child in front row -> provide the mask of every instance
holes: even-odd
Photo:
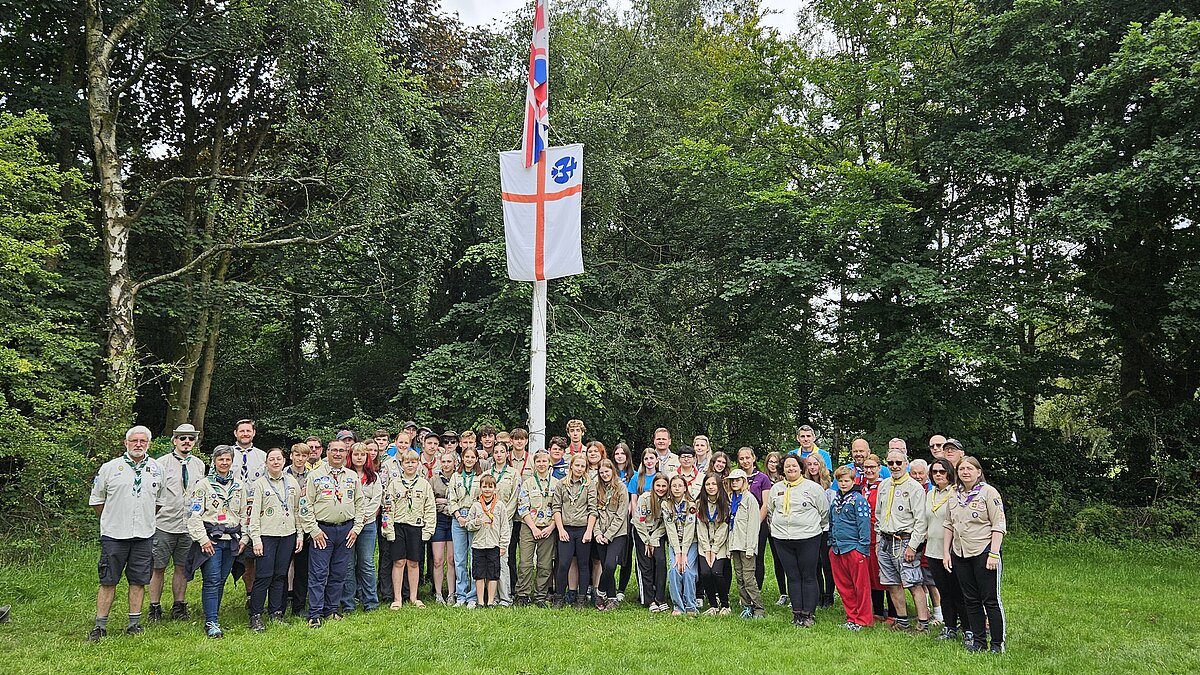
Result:
[[[507,554],[511,533],[511,515],[498,496],[496,479],[490,473],[480,477],[480,492],[478,500],[471,505],[467,518],[467,529],[473,533],[472,548],[472,576],[475,580],[478,607],[495,607],[497,602],[497,588],[500,575],[500,559]]]
[[[696,616],[698,612],[696,605],[697,556],[696,529],[696,507],[691,497],[686,480],[677,474],[670,480],[668,498],[662,503],[662,516],[666,524],[666,532],[670,550],[668,554],[668,572],[670,592],[674,606],[673,616],[683,615]]]
[[[766,614],[756,576],[756,556],[762,554],[759,550],[760,506],[750,490],[746,472],[740,468],[732,471],[727,479],[730,495],[728,548],[730,552],[733,569],[738,585],[740,603],[743,608],[740,616],[744,619],[764,619]]]
[[[837,493],[833,498],[830,508],[830,528],[829,539],[831,564],[836,589],[842,598],[847,620],[843,627],[855,631],[873,624],[873,612],[871,592],[871,583],[868,559],[871,539],[871,508],[867,499],[855,487],[856,472],[852,466],[844,466],[836,469]]]

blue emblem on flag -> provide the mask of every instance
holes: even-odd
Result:
[[[576,159],[572,156],[567,156],[559,159],[553,166],[551,171],[551,175],[554,181],[559,184],[565,184],[571,179],[578,166]]]

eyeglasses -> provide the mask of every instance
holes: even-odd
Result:
[[[896,461],[888,460],[887,463],[888,466],[901,466],[905,463],[904,462],[903,460]]]
[[[930,443],[929,446],[930,449],[938,448],[943,447],[944,444],[940,443]]]
[[[875,464],[864,464],[864,469],[879,469],[881,465]]]
[[[197,436],[192,435],[180,435],[175,437],[181,441],[195,441]]]
[[[931,469],[930,472],[932,474],[947,474],[947,471],[943,469]]]

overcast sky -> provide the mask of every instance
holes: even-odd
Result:
[[[444,8],[450,12],[457,12],[465,23],[472,26],[487,25],[498,19],[502,19],[506,14],[524,5],[528,4],[529,0],[441,0]],[[781,11],[782,13],[769,16],[767,23],[787,33],[793,32],[796,24],[796,13],[801,5],[801,0],[763,0],[762,5],[767,8]],[[608,0],[623,7],[628,6],[627,0]]]

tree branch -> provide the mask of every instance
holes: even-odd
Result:
[[[301,186],[324,183],[321,179],[310,177],[243,176],[228,174],[217,174],[213,175],[190,176],[177,176],[163,180],[155,185],[147,196],[142,200],[138,208],[129,218],[130,223],[137,222],[144,213],[146,209],[164,189],[174,184],[204,183],[210,181],[220,181],[244,183],[292,183]]]
[[[148,14],[150,7],[150,0],[143,0],[136,8],[117,22],[110,33],[104,40],[98,54],[98,59],[101,63],[110,64],[112,52],[118,42]],[[96,15],[100,16],[100,5],[96,2]]]

